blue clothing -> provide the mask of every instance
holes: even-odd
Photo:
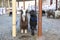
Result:
[[[33,22],[37,22],[37,18],[33,17],[31,17],[31,21]]]

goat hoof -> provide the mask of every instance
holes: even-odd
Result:
[[[25,33],[27,33],[27,29],[25,29]]]
[[[23,33],[23,29],[22,28],[21,33]]]

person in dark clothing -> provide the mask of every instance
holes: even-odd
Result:
[[[36,30],[37,20],[37,16],[35,11],[33,10],[31,10],[30,13],[30,24],[31,34],[34,35],[34,30]]]
[[[33,28],[36,29],[37,21],[37,16],[35,15],[31,15],[30,20],[30,25],[35,27]]]

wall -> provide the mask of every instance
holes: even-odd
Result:
[[[50,0],[46,0],[44,1],[43,1],[42,5],[50,5]]]
[[[26,9],[31,6],[34,6],[35,4],[35,2],[33,1],[25,1],[25,9]],[[23,9],[23,2],[19,2],[19,8],[22,9]],[[17,8],[18,6],[18,1],[17,3]]]

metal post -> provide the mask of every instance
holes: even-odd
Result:
[[[36,1],[36,0],[35,1],[35,12],[36,10],[36,6],[37,8]]]
[[[23,0],[23,9],[25,9],[25,0]]]
[[[50,0],[50,4],[51,6],[53,2],[52,1],[54,0]]]
[[[56,11],[57,9],[57,2],[59,1],[56,0]]]
[[[39,0],[39,8],[38,19],[38,37],[41,37],[42,35],[42,0]]]
[[[16,0],[12,0],[12,36],[15,37],[16,37]]]
[[[19,7],[19,0],[18,2],[18,9]]]

